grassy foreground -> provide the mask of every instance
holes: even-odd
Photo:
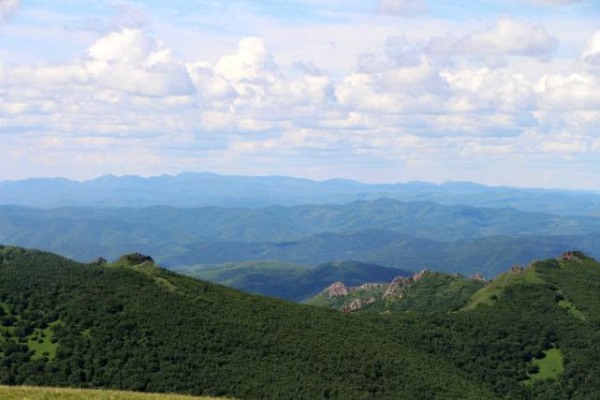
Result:
[[[39,387],[23,386],[0,386],[0,398],[3,400],[212,400],[217,400],[213,397],[200,397],[166,394],[158,394],[127,392],[123,391],[76,389]],[[224,398],[219,399],[224,400]]]

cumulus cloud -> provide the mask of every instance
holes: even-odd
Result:
[[[173,62],[170,50],[160,43],[145,35],[142,30],[132,29],[124,29],[101,38],[89,48],[84,65],[99,85],[116,90],[150,96],[172,96],[189,94],[193,89],[193,85],[185,68]]]
[[[390,166],[402,165],[416,175],[423,168],[446,168],[451,165],[511,157],[535,157],[542,149],[549,153],[565,155],[598,150],[600,143],[593,135],[600,126],[599,78],[581,65],[594,65],[600,46],[598,33],[591,38],[581,56],[580,70],[545,73],[542,78],[522,73],[511,57],[537,65],[552,54],[558,43],[541,27],[504,16],[488,29],[447,38],[443,48],[439,43],[443,38],[420,40],[394,35],[357,60],[354,70],[332,73],[305,59],[283,62],[262,37],[240,38],[237,47],[208,61],[199,57],[183,61],[174,56],[168,45],[138,29],[120,29],[98,38],[78,58],[61,64],[30,66],[0,65],[0,88],[4,96],[0,109],[0,127],[14,132],[27,132],[32,153],[45,154],[56,166],[65,150],[86,149],[86,163],[107,164],[110,146],[135,146],[143,157],[136,162],[155,163],[157,171],[175,161],[177,168],[198,169],[198,159],[207,160],[210,169],[217,165],[246,165],[250,168],[260,168],[260,163],[309,164],[307,160],[322,155],[322,160],[350,159]],[[488,63],[488,58],[506,58],[509,63]],[[22,156],[14,152],[10,162],[21,162]],[[134,168],[135,166],[116,164],[115,168]]]
[[[549,60],[556,51],[559,43],[557,39],[551,36],[543,26],[535,25],[506,16],[499,19],[494,26],[489,27],[488,29],[468,34],[459,38],[450,36],[434,38],[428,44],[428,51],[433,55],[448,57],[460,55],[469,56],[494,58],[510,56],[520,56],[536,58],[542,60]]]
[[[588,40],[587,46],[582,54],[582,58],[585,63],[589,66],[600,67],[600,29]]]
[[[221,57],[215,67],[220,74],[230,79],[237,81],[255,82],[265,80],[272,80],[277,72],[277,68],[263,40],[257,37],[248,37],[240,40],[236,53]]]
[[[0,0],[0,23],[5,21],[14,14],[19,7],[20,5],[20,0]]]
[[[600,93],[597,88],[600,87],[600,78],[583,72],[566,75],[560,74],[550,74],[542,77],[541,83],[542,95],[540,99],[541,108],[562,111],[593,110],[597,110],[600,106]]]
[[[426,0],[379,0],[378,7],[378,11],[384,14],[406,16],[412,16],[422,14],[428,11]]]

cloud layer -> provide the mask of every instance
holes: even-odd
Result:
[[[354,66],[334,72],[308,58],[283,61],[281,49],[272,50],[268,36],[238,35],[235,44],[211,58],[187,57],[174,49],[178,47],[149,28],[116,28],[89,40],[78,56],[57,62],[36,64],[0,62],[0,137],[0,150],[5,155],[0,163],[6,179],[35,175],[65,175],[83,179],[104,173],[154,174],[198,170],[256,174],[271,173],[323,177],[343,176],[373,181],[392,180],[473,180],[490,183],[544,186],[594,187],[594,175],[588,168],[600,158],[600,30],[579,38],[577,57],[561,58],[561,39],[540,22],[504,15],[466,30],[424,34],[417,38],[390,31],[365,52],[356,55]],[[422,14],[428,9],[422,1],[379,1],[379,11],[394,14]],[[9,3],[0,2],[0,12]]]

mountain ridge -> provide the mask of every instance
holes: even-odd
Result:
[[[504,208],[509,207],[525,211],[540,211],[565,215],[600,215],[600,193],[596,191],[488,186],[470,182],[447,182],[440,184],[424,182],[413,182],[378,184],[369,184],[347,179],[332,179],[321,181],[283,176],[254,176],[222,175],[205,172],[143,177],[133,175],[119,176],[108,175],[84,181],[75,181],[64,178],[34,178],[18,181],[0,181],[0,204],[10,204],[49,208],[68,206],[99,206],[103,207],[169,205],[177,207],[193,207],[213,205],[230,206],[261,207],[274,204],[284,205],[346,203],[356,200],[371,200],[382,197],[388,197],[406,201],[430,200],[447,205],[463,204],[478,207]]]
[[[578,246],[592,255],[600,256],[600,218],[584,217],[564,217],[548,214],[463,206],[444,206],[429,202],[408,202],[386,199],[337,205],[273,206],[256,209],[215,207],[185,209],[163,206],[144,208],[110,208],[100,209],[87,207],[50,209],[39,209],[16,206],[0,206],[0,242],[54,251],[85,262],[101,255],[111,260],[131,250],[154,254],[159,263],[172,268],[197,265],[247,261],[278,260],[313,265],[334,260],[354,260],[404,269],[423,267],[467,274],[482,273],[487,276],[493,276],[508,264],[524,263],[533,258],[547,257],[565,248]]]

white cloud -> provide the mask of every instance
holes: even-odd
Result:
[[[600,67],[600,29],[588,40],[587,46],[582,54],[582,58],[585,63],[589,66],[596,67]]]
[[[516,112],[530,109],[535,106],[535,96],[533,92],[533,86],[520,75],[508,73],[504,70],[485,68],[475,69],[463,69],[453,72],[443,73],[460,101],[454,102],[451,106],[457,106],[457,111],[492,110],[499,112],[508,111]]]
[[[160,61],[169,62],[169,51],[144,34],[141,30],[135,29],[124,29],[117,32],[112,32],[96,41],[88,50],[88,55],[92,60],[109,63],[114,62],[122,62],[134,65],[150,65]]]
[[[555,74],[549,75],[542,77],[541,84],[542,93],[540,102],[543,109],[547,109],[565,111],[571,111],[597,109],[600,107],[600,78],[586,73],[574,73],[569,75]]]
[[[4,98],[0,107],[0,132],[8,132],[0,145],[14,165],[30,165],[35,154],[47,168],[42,170],[61,175],[61,160],[69,158],[69,168],[83,175],[96,171],[119,173],[177,172],[183,169],[207,169],[234,172],[242,166],[250,173],[268,172],[272,165],[278,165],[281,173],[298,173],[312,168],[315,177],[327,170],[357,173],[356,178],[369,178],[360,168],[370,165],[388,179],[399,179],[396,168],[418,179],[452,179],[453,170],[470,171],[475,167],[494,175],[488,161],[504,166],[546,155],[566,156],[598,150],[600,83],[594,68],[600,33],[572,48],[581,54],[550,60],[562,37],[554,28],[551,34],[538,24],[504,16],[486,27],[449,28],[446,36],[430,15],[418,20],[424,22],[418,34],[413,34],[415,22],[371,15],[376,21],[394,21],[393,26],[353,36],[334,46],[329,44],[309,57],[300,46],[288,51],[282,47],[291,37],[245,37],[236,33],[218,54],[203,56],[204,37],[190,35],[187,46],[198,46],[191,54],[177,49],[171,41],[162,42],[159,28],[152,37],[144,29],[119,29],[82,45],[78,57],[62,61],[22,65],[0,63],[0,89]],[[307,48],[331,39],[326,32],[348,32],[349,27],[328,30],[320,26],[318,33],[307,31]],[[107,153],[122,156],[132,147],[141,156],[131,163],[121,162]],[[293,26],[294,37],[300,37],[305,26]],[[353,66],[348,58],[362,52]],[[85,153],[80,161],[66,155]],[[84,169],[76,169],[77,162],[87,163]],[[388,2],[389,7],[408,3]]]
[[[471,33],[461,37],[446,36],[432,39],[427,45],[427,50],[431,55],[446,58],[451,58],[457,56],[473,56],[483,58],[490,58],[491,62],[496,58],[511,56],[533,57],[542,60],[549,60],[557,50],[559,43],[557,39],[551,36],[543,26],[529,23],[506,16],[500,18],[495,25],[483,30]]]
[[[273,80],[277,74],[277,67],[274,62],[271,55],[268,51],[264,42],[261,38],[255,37],[249,37],[240,40],[236,53],[221,57],[215,66],[215,70],[223,76],[233,81],[237,81],[254,82],[268,80]]]
[[[101,38],[89,48],[87,53],[88,57],[84,62],[85,68],[100,86],[130,93],[151,96],[174,96],[188,94],[194,89],[186,69],[172,60],[170,49],[148,37],[141,30],[133,29],[124,29]]]
[[[0,0],[0,23],[7,20],[9,18],[15,13],[20,6],[20,0]]]

